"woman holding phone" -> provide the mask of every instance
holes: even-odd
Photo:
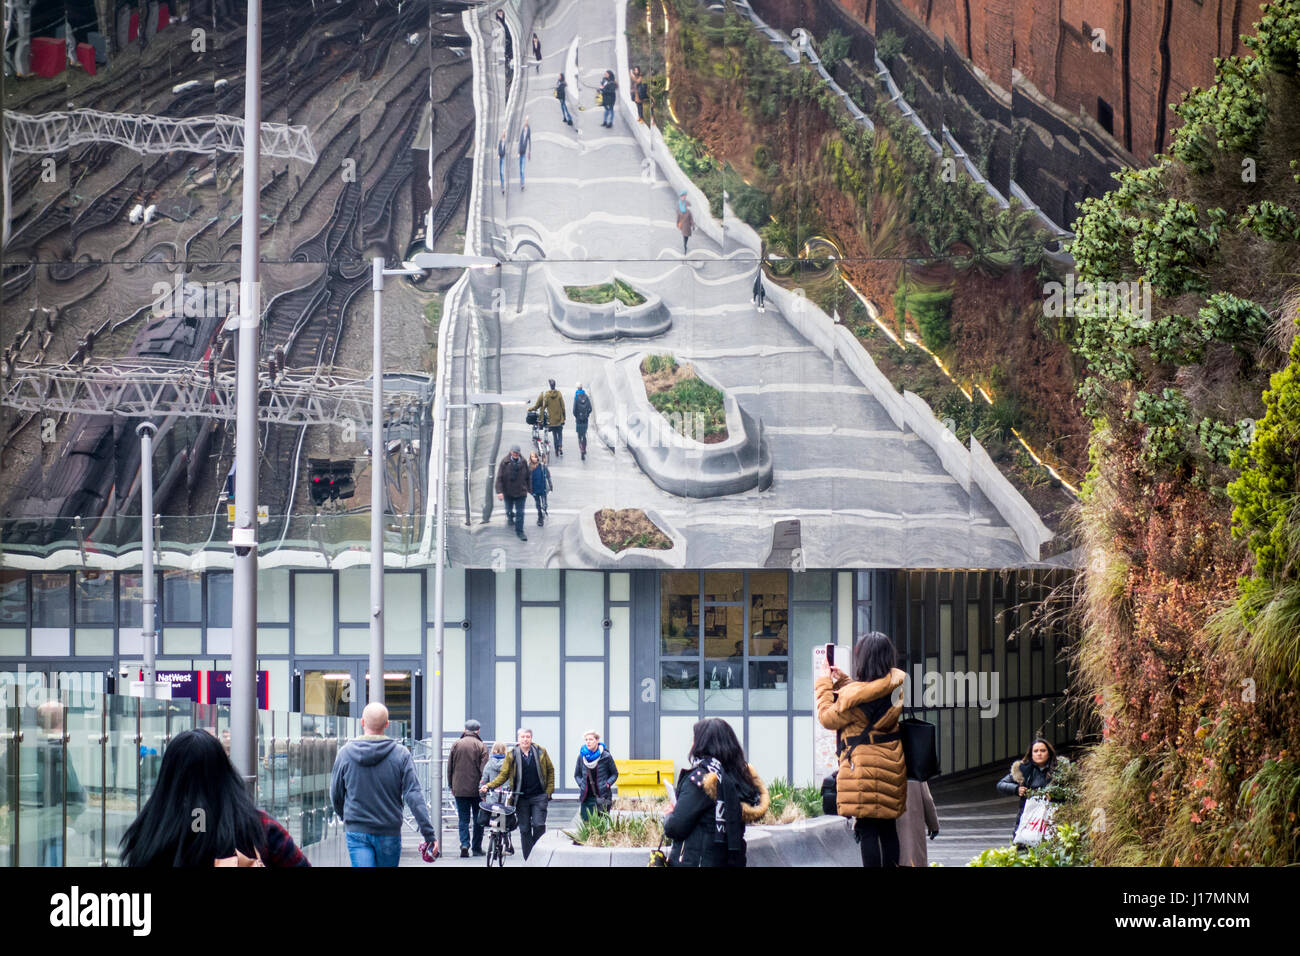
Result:
[[[864,867],[899,866],[900,851],[896,822],[907,806],[907,777],[899,724],[903,706],[893,698],[907,675],[895,666],[897,656],[891,639],[878,631],[859,637],[853,649],[850,674],[828,661],[828,673],[815,679],[817,717],[822,726],[836,731],[839,768],[836,780],[836,809],[840,816],[853,817]]]

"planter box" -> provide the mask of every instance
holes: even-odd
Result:
[[[546,275],[546,289],[550,306],[550,319],[554,327],[568,338],[584,341],[633,337],[644,338],[656,336],[667,332],[671,326],[671,317],[659,296],[637,288],[637,292],[646,298],[640,305],[627,306],[617,299],[601,304],[580,303],[568,298],[562,284],[548,268]],[[614,271],[608,281],[620,280],[636,289],[635,281]]]
[[[563,554],[573,567],[593,567],[623,569],[678,569],[686,567],[686,539],[677,531],[654,509],[642,509],[648,518],[670,538],[673,546],[669,549],[630,548],[616,553],[603,544],[595,523],[595,514],[602,508],[593,506],[580,512],[578,519],[565,527],[563,538]]]
[[[860,850],[853,837],[851,821],[840,817],[819,817],[791,824],[770,826],[750,826],[746,828],[747,864],[753,867],[810,866],[862,867]],[[651,847],[627,848],[577,846],[561,831],[549,830],[535,846],[525,865],[532,867],[646,867]]]
[[[708,498],[770,488],[774,469],[769,448],[762,434],[762,422],[745,412],[728,392],[709,377],[706,371],[695,365],[696,376],[722,392],[729,438],[716,444],[704,444],[681,434],[649,401],[640,365],[649,353],[637,353],[606,365],[606,386],[600,407],[614,410],[614,414],[597,415],[597,433],[603,443],[616,450],[620,443],[627,446],[643,472],[660,488],[679,497]]]

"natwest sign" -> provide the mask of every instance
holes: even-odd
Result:
[[[157,681],[171,684],[172,699],[187,699],[206,704],[228,702],[231,696],[229,671],[202,670],[198,671],[160,671],[155,672]],[[257,671],[257,705],[259,709],[269,709],[268,698],[269,671]]]

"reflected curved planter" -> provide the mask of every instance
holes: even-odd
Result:
[[[622,337],[641,338],[653,337],[667,332],[672,324],[670,314],[659,296],[639,288],[635,281],[617,272],[613,272],[608,282],[618,279],[633,287],[646,301],[636,306],[626,306],[617,300],[598,305],[576,302],[568,297],[564,290],[564,285],[549,269],[546,274],[546,289],[550,307],[550,321],[559,332],[569,338],[582,341],[613,339]]]
[[[677,531],[654,509],[640,509],[673,542],[670,549],[629,548],[619,552],[612,551],[602,542],[594,518],[601,507],[594,506],[581,510],[576,521],[571,522],[564,530],[563,553],[573,567],[592,567],[626,569],[679,569],[686,566],[686,538]]]
[[[680,497],[710,498],[770,488],[774,476],[770,450],[763,434],[762,422],[743,410],[733,397],[696,364],[695,373],[702,380],[722,392],[729,438],[721,443],[706,444],[682,435],[648,400],[640,365],[648,353],[638,353],[606,364],[607,408],[614,408],[613,421],[609,414],[597,415],[597,431],[603,443],[612,448],[624,443],[642,470],[660,489]]]

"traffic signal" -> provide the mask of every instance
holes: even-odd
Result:
[[[311,458],[309,462],[309,482],[313,503],[319,507],[327,501],[351,498],[355,493],[355,483],[353,477],[353,463],[349,461],[335,461]]]

